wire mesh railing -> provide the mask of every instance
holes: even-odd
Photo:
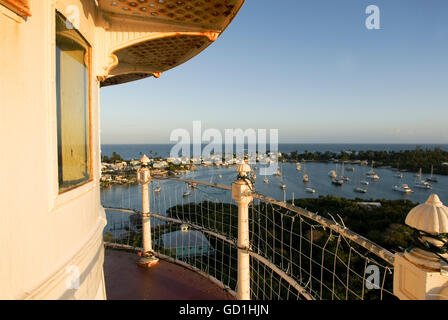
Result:
[[[181,264],[206,276],[233,294],[237,291],[238,269],[238,250],[247,250],[250,256],[251,298],[256,300],[283,299],[365,300],[380,299],[394,299],[392,291],[393,269],[393,254],[346,228],[343,224],[280,201],[253,193],[254,200],[249,207],[249,248],[237,248],[238,228],[238,206],[231,201],[231,187],[199,181],[171,178],[153,182],[150,189],[151,201],[151,234],[154,252],[159,256]],[[115,208],[103,202],[106,209],[108,222],[104,237],[105,245],[138,250],[142,247],[141,214],[135,207],[131,209]]]

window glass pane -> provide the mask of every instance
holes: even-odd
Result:
[[[58,143],[59,187],[60,192],[66,191],[90,180],[90,119],[89,96],[89,46],[80,34],[67,23],[65,18],[58,13],[56,17],[56,81],[57,103]]]

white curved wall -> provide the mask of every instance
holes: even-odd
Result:
[[[62,195],[58,195],[58,183],[55,87],[55,8],[64,13],[68,5],[73,4],[81,8],[80,31],[91,45],[95,57],[95,31],[93,19],[95,12],[93,1],[67,0],[61,1],[44,0],[30,2],[32,15],[27,21],[23,21],[13,13],[0,5],[0,133],[1,141],[0,164],[2,174],[0,179],[0,251],[2,255],[0,262],[0,299],[105,299],[103,275],[103,252],[102,233],[105,223],[105,216],[100,204],[99,177],[100,173],[99,108],[99,86],[97,80],[92,76],[92,147],[93,153],[92,162],[94,174],[93,180],[85,185]],[[80,278],[80,289],[71,289],[66,282],[76,276],[78,270]]]

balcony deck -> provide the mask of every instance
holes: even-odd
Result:
[[[131,253],[109,249],[106,249],[104,267],[106,292],[108,300],[230,300],[234,299],[232,295],[217,286],[207,279],[194,272],[177,265],[162,260],[156,265],[146,270],[136,265],[137,255]]]

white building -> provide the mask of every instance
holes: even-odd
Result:
[[[189,60],[213,43],[237,14],[244,0],[225,0],[232,6],[217,6],[222,0],[207,1],[208,5],[217,8],[202,15],[174,17],[173,13],[184,2],[171,0],[160,1],[60,0],[0,0],[0,60],[1,98],[0,135],[2,139],[2,149],[15,157],[15,162],[10,162],[8,157],[0,157],[0,166],[10,168],[2,172],[2,183],[0,189],[0,253],[0,299],[106,299],[103,271],[103,230],[106,223],[104,210],[100,203],[100,177],[101,173],[99,95],[100,87],[113,85],[150,77],[158,78],[162,73]],[[192,2],[192,11],[197,11],[202,2]]]

